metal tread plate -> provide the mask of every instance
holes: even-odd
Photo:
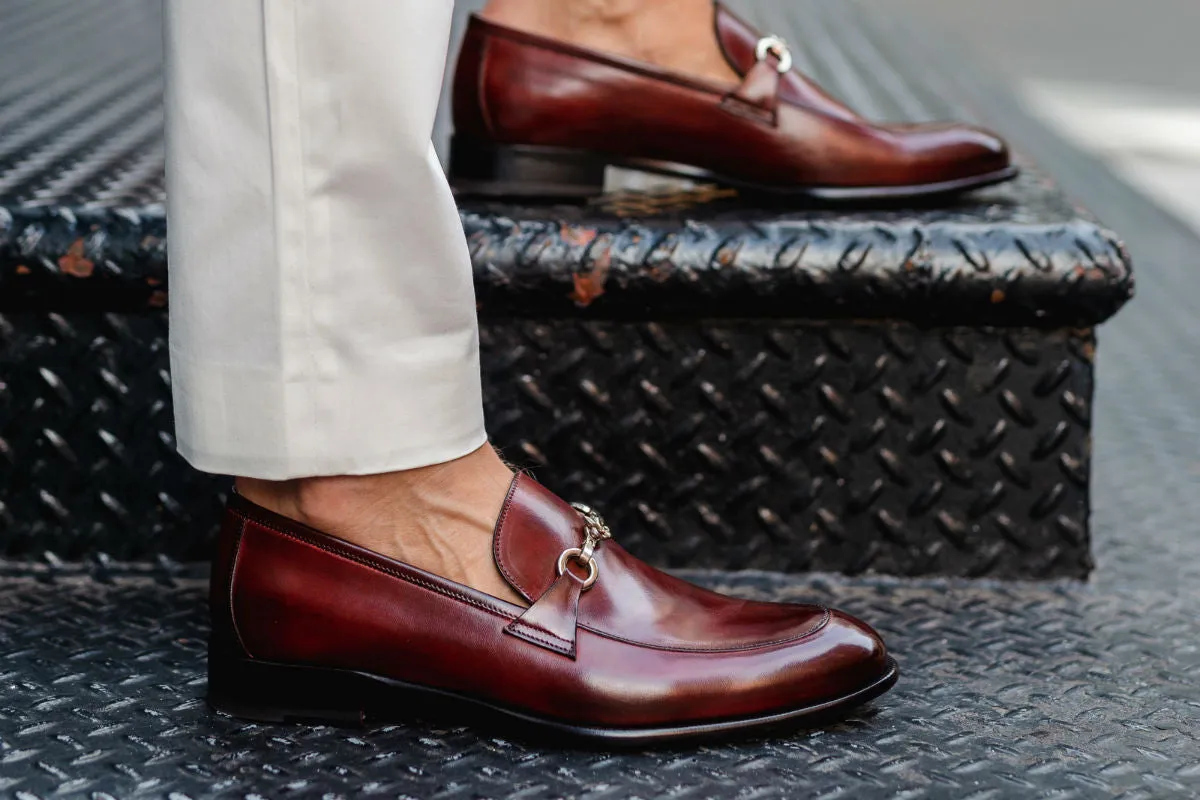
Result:
[[[1137,591],[1096,592],[1076,586],[947,582],[893,582],[710,573],[690,576],[736,595],[830,603],[876,623],[894,649],[904,671],[899,687],[845,723],[770,740],[626,754],[563,750],[505,738],[503,731],[480,731],[418,721],[370,731],[247,724],[211,713],[204,704],[205,596],[202,582],[183,580],[175,585],[124,579],[105,584],[86,579],[0,581],[0,796],[20,800],[66,796],[101,798],[299,797],[520,798],[987,798],[1157,798],[1194,796],[1200,789],[1200,620],[1196,594]]]
[[[962,328],[924,330],[908,325],[658,324],[511,321],[484,326],[481,334],[488,433],[514,464],[534,470],[555,492],[602,507],[630,550],[654,563],[678,567],[1026,578],[1085,577],[1091,568],[1088,531],[1093,339],[1089,332]],[[73,560],[106,554],[118,560],[204,558],[209,551],[227,481],[191,470],[174,451],[166,328],[164,315],[26,314],[0,316],[0,557]]]
[[[716,204],[626,218],[629,197],[606,198],[610,208],[517,207],[464,203],[461,212],[475,269],[475,283],[482,319],[531,318],[651,319],[730,318],[888,319],[947,325],[1092,326],[1114,315],[1134,294],[1133,266],[1115,234],[1086,219],[1020,222],[981,219],[994,209],[1032,213],[1031,200],[1012,188],[1010,196],[978,213],[971,209],[865,213],[791,212]],[[0,204],[0,310],[97,311],[155,311],[168,304],[167,231],[161,209],[5,208]]]

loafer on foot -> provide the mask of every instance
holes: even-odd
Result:
[[[212,585],[213,636],[210,647],[209,700],[215,709],[260,721],[383,722],[412,717],[486,721],[552,735],[637,744],[751,731],[833,717],[886,691],[896,681],[897,669],[876,632],[851,616],[818,606],[753,602],[709,592],[650,567],[620,548],[596,513],[569,505],[525,475],[515,477],[493,535],[496,568],[530,606],[514,605],[296,523],[234,496],[224,517]]]
[[[792,66],[793,57],[783,39],[761,35],[718,3],[715,7],[715,32],[722,50],[742,84],[732,88],[472,18],[457,67],[454,88],[455,137],[452,148],[451,179],[457,191],[468,194],[561,197],[594,195],[602,189],[606,167],[612,165],[729,185],[758,192],[827,201],[888,200],[953,194],[1009,180],[1017,174],[1004,140],[985,129],[961,124],[888,125],[871,123],[837,101]]]

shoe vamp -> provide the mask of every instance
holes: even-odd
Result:
[[[769,646],[797,640],[816,633],[828,620],[828,610],[812,605],[768,603],[726,596],[701,588],[649,566],[633,557],[616,543],[607,543],[597,555],[599,575],[596,585],[580,599],[579,624],[595,632],[646,646],[685,650],[710,651],[735,650]]]

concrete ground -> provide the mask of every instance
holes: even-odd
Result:
[[[926,27],[943,31],[946,38],[983,60],[992,70],[1017,80],[1045,80],[1124,85],[1200,95],[1200,51],[1195,46],[1195,37],[1200,28],[1200,4],[1190,0],[946,0],[863,0],[863,6],[886,8],[890,14],[907,14]],[[759,0],[760,4],[769,4],[774,0]]]

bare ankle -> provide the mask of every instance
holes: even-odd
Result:
[[[407,471],[363,476],[310,477],[286,481],[266,481],[249,478],[237,479],[238,492],[252,502],[328,534],[512,601],[520,601],[498,575],[491,561],[490,536],[512,478],[511,471],[489,445],[455,461]]]
[[[653,0],[489,0],[483,11],[485,17],[501,23],[507,20],[520,22],[532,19],[552,20],[560,27],[572,25],[611,25],[632,23]]]
[[[250,501],[276,512],[318,528],[349,519],[365,517],[382,504],[390,506],[407,506],[419,514],[422,505],[435,504],[449,495],[462,494],[465,486],[473,486],[489,478],[493,484],[511,479],[511,472],[489,445],[454,461],[401,471],[357,476],[322,476],[273,481],[242,477],[236,479],[237,491]]]
[[[274,512],[325,531],[330,521],[344,518],[346,514],[341,512],[350,507],[355,497],[371,493],[371,487],[384,481],[381,475],[365,476],[340,476],[303,478],[281,481],[273,481],[242,477],[236,478],[236,487],[239,494],[251,501]]]
[[[713,7],[710,0],[490,0],[483,13],[484,17],[499,24],[575,44],[579,46],[650,63],[723,83],[736,82],[737,77],[720,52],[713,33]]]
[[[238,493],[255,504],[287,517],[301,521],[300,500],[301,479],[278,481],[238,476],[235,480],[235,486]]]

